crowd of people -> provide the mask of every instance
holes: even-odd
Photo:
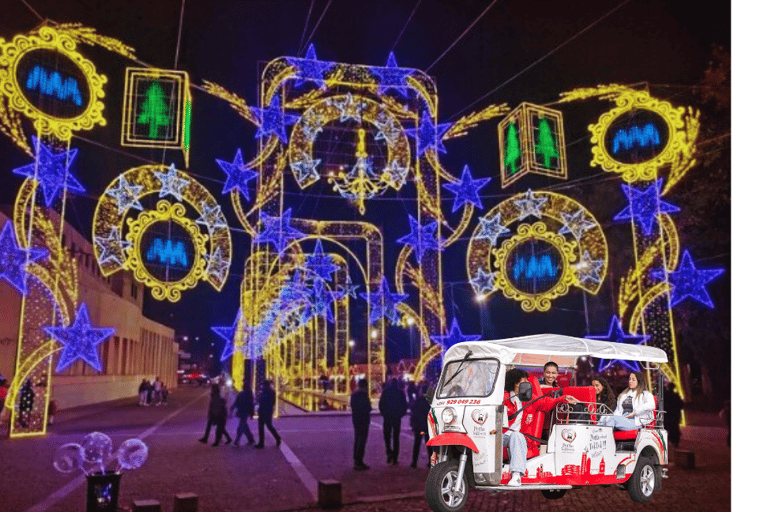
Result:
[[[266,380],[261,383],[258,399],[255,398],[250,386],[244,386],[244,389],[235,395],[232,389],[228,386],[224,386],[224,393],[220,384],[216,383],[211,386],[211,393],[208,410],[207,422],[204,435],[198,441],[207,444],[212,427],[215,427],[213,447],[219,446],[223,437],[226,445],[231,443],[235,446],[239,446],[241,438],[245,435],[246,443],[257,449],[264,448],[264,433],[265,427],[271,434],[279,448],[282,439],[272,423],[272,418],[276,401],[276,395],[270,381]],[[238,417],[238,422],[234,442],[226,429],[227,420],[233,416]],[[253,417],[255,412],[258,417],[257,421],[259,438],[258,443],[254,444],[255,439],[249,425],[249,420]]]
[[[168,395],[168,390],[166,385],[160,379],[160,377],[156,377],[155,381],[151,383],[148,379],[143,379],[138,390],[140,406],[161,405],[167,405]]]

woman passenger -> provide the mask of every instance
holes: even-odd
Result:
[[[611,426],[619,430],[635,430],[653,421],[653,412],[656,406],[653,395],[649,392],[644,378],[641,372],[632,371],[629,376],[628,387],[618,398],[616,408],[612,416],[603,416],[597,424]]]
[[[616,408],[616,397],[611,387],[604,377],[597,375],[592,378],[591,385],[596,389],[596,402],[600,404],[604,404],[610,411],[614,411]]]

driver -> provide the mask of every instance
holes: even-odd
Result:
[[[524,370],[516,368],[507,371],[505,378],[505,390],[503,404],[507,407],[508,423],[508,428],[504,429],[503,446],[510,448],[510,469],[513,475],[509,485],[520,486],[522,476],[525,472],[526,456],[528,449],[528,443],[534,443],[531,439],[527,440],[520,431],[523,414],[514,414],[530,402],[529,412],[540,411],[546,412],[554,408],[558,403],[567,402],[572,405],[578,403],[577,399],[570,395],[566,395],[558,398],[544,397],[524,403],[517,397],[520,384],[528,380],[528,373]]]

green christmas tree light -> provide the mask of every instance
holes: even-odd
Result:
[[[538,129],[538,140],[536,141],[535,152],[544,159],[544,167],[551,168],[551,159],[560,157],[559,156],[557,145],[553,137],[551,129],[549,124],[545,118],[540,118]]]
[[[167,127],[170,123],[167,103],[162,89],[157,82],[153,82],[147,92],[147,97],[141,107],[141,113],[136,121],[140,124],[149,124],[149,138],[158,138],[158,130],[160,126]]]
[[[505,165],[508,169],[508,174],[513,174],[517,172],[518,168],[516,164],[517,161],[520,156],[520,146],[517,128],[513,122],[509,126],[507,133],[507,143],[505,153]]]

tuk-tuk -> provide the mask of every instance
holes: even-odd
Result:
[[[443,358],[444,366],[436,388],[430,388],[427,398],[432,405],[428,420],[432,463],[426,484],[426,497],[432,511],[453,512],[462,510],[466,502],[469,488],[493,491],[539,490],[549,499],[559,499],[569,490],[591,485],[614,486],[627,492],[633,501],[646,502],[660,489],[668,461],[667,434],[663,427],[663,378],[660,365],[667,362],[667,354],[658,348],[547,334],[499,340],[458,343],[447,350]],[[653,419],[636,430],[620,431],[601,424],[600,419],[614,413],[596,399],[595,388],[590,385],[575,386],[576,365],[583,358],[613,359],[638,362],[645,372],[655,374],[648,380],[656,402]],[[506,372],[515,367],[531,372],[531,386],[520,384],[520,398],[523,403],[521,432],[529,439],[525,470],[519,486],[510,486],[509,455],[502,450],[502,433],[509,418],[504,404]],[[534,376],[550,361],[556,363],[562,373],[570,374],[570,381],[560,388],[542,388]],[[557,389],[580,400],[576,406],[561,402],[547,414],[524,405],[548,393],[557,393]]]

